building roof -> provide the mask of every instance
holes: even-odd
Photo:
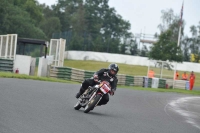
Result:
[[[25,38],[18,38],[17,41],[17,43],[22,43],[27,44],[25,43],[29,44],[42,45],[46,45],[47,47],[47,42],[44,40],[35,39]]]

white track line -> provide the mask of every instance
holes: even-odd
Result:
[[[166,114],[170,116],[167,112],[166,109],[169,108],[178,113],[184,117],[186,118],[186,122],[191,124],[193,126],[199,129],[200,129],[200,125],[198,125],[195,121],[195,119],[199,119],[199,114],[200,112],[193,112],[186,110],[182,109],[183,105],[186,107],[185,105],[189,105],[185,103],[192,100],[198,100],[199,102],[200,98],[200,97],[183,97],[185,98],[180,98],[176,100],[174,100],[167,104],[164,109]],[[192,104],[192,105],[196,106],[200,106],[198,105],[196,105]]]

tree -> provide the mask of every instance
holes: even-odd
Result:
[[[26,1],[23,6],[23,7],[25,10],[25,11],[29,13],[32,20],[33,20],[35,25],[38,26],[39,26],[39,23],[44,19],[42,14],[42,10],[40,6],[39,7],[39,3],[35,0],[26,0]]]
[[[140,56],[144,57],[148,57],[148,50],[146,46],[147,45],[143,45],[142,49],[140,53]]]
[[[168,28],[169,30],[170,25],[172,24],[175,19],[175,17],[173,9],[166,9],[168,10],[163,10],[161,11],[162,15],[161,14],[162,23],[158,25],[158,27],[162,33],[163,32],[167,30]]]
[[[52,34],[56,32],[60,32],[61,30],[61,26],[60,19],[57,17],[56,16],[54,12],[50,7],[45,5],[45,4],[41,5],[40,6],[43,12],[44,19],[40,22],[39,26],[43,31],[46,35],[48,39],[51,39],[52,38]]]
[[[71,42],[69,46],[71,48],[69,49],[83,50],[83,44],[82,46],[83,42],[83,38],[78,34],[76,33],[72,33],[74,34]]]
[[[55,32],[60,32],[61,25],[60,22],[59,18],[55,17],[49,17],[51,18],[47,18],[40,23],[40,27],[46,35],[48,39],[51,39],[52,38],[52,34]]]
[[[11,3],[15,6],[16,6],[25,11],[29,14],[31,19],[32,19],[33,22],[31,22],[38,26],[39,23],[44,19],[42,13],[42,9],[39,4],[37,0],[12,0],[13,2]]]
[[[161,11],[162,15],[161,14],[162,23],[158,25],[158,27],[160,30],[160,35],[157,33],[154,35],[158,37],[158,42],[156,43],[152,46],[149,55],[151,56],[148,58],[153,59],[165,61],[167,60],[172,61],[182,62],[183,60],[183,53],[181,49],[181,47],[177,47],[178,38],[179,30],[179,16],[174,14],[174,11],[171,9],[167,10],[163,10]],[[184,24],[183,22],[182,28],[184,28]],[[183,35],[183,29],[181,34]]]
[[[125,36],[124,35],[121,41],[121,45],[119,47],[120,50],[119,50],[121,54],[125,54],[130,51],[126,51],[130,48],[131,42],[132,40],[128,38]]]
[[[120,51],[121,54],[125,54],[127,49],[127,45],[125,44],[121,44]]]
[[[158,25],[159,30],[160,28],[160,33],[165,32],[165,31],[170,29],[172,32],[173,41],[177,41],[178,40],[179,28],[180,20],[178,15],[175,15],[173,9],[169,9],[167,10],[163,10],[161,11],[162,15],[161,14],[162,23]],[[182,22],[183,20],[183,24],[180,26],[182,26],[182,30],[181,35],[185,35],[183,34],[184,28],[184,24],[185,26],[184,22],[185,23],[183,19]],[[155,37],[157,37],[160,35],[157,33],[156,32]]]
[[[152,59],[165,61],[170,60],[168,61],[173,61],[182,62],[183,60],[182,52],[180,48],[181,47],[177,47],[177,43],[175,41],[171,41],[173,40],[173,32],[170,30],[168,30],[164,32],[159,36],[159,38],[158,42],[154,44],[151,48],[150,52],[149,53],[149,58]]]
[[[52,5],[53,11],[54,11],[56,16],[60,19],[61,27],[62,30],[60,31],[67,31],[72,27],[74,20],[72,22],[72,18],[78,14],[76,14],[78,10],[78,5],[84,1],[82,0],[58,0],[58,3],[56,5]]]
[[[20,38],[21,37],[34,38],[42,39],[46,38],[45,34],[44,33],[41,29],[36,26],[35,25],[30,17],[30,14],[19,7],[18,6],[14,6],[11,0],[9,1],[4,1],[0,2],[0,7],[1,11],[0,14],[1,18],[0,29],[0,34],[18,34]]]
[[[136,40],[131,40],[130,51],[131,55],[138,55],[138,45]]]
[[[76,11],[72,17],[70,22],[72,26],[74,31],[78,33],[82,33],[82,34],[86,31],[88,26],[85,18],[85,8],[83,4],[83,1],[79,1],[78,4],[77,10]]]
[[[186,36],[183,38],[183,40],[181,44],[182,44],[183,58],[184,61],[190,61],[190,51],[189,53],[190,45],[189,47],[190,42],[190,38]]]
[[[200,21],[198,26],[194,26],[194,25],[190,27],[190,30],[192,34],[192,37],[188,39],[191,41],[189,43],[191,51],[191,54],[195,55],[194,56],[194,62],[199,62],[200,58]]]
[[[120,53],[121,50],[118,48],[124,43],[120,41],[123,39],[121,38],[130,38],[131,33],[127,31],[130,29],[130,23],[127,21],[123,20],[121,16],[117,14],[115,9],[114,8],[110,8],[108,4],[108,0],[58,0],[57,4],[52,6],[53,10],[58,18],[60,19],[61,27],[62,31],[66,31],[70,30],[74,33],[72,34],[77,36],[72,38],[83,40],[81,45],[82,49],[87,50],[103,52],[118,53]],[[73,45],[75,46],[76,44],[72,44],[78,41],[72,41],[74,42],[70,42],[70,47],[74,49],[75,51],[77,47],[71,47]]]

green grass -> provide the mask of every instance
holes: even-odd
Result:
[[[110,63],[108,62],[88,61],[90,60],[85,61],[79,60],[65,60],[64,65],[65,66],[79,69],[91,71],[96,71],[102,68],[107,68]],[[119,74],[123,74],[135,76],[146,76],[147,74],[148,67],[144,66],[133,65],[129,65],[125,64],[117,63],[120,69],[119,72]],[[200,88],[200,73],[195,73],[196,77],[195,86],[199,86]],[[168,71],[170,70],[163,69],[163,75],[171,75],[171,78],[173,78],[173,71]],[[155,71],[155,74],[159,74],[161,69],[155,68],[152,69]],[[184,71],[179,71],[179,77],[181,77],[183,72]],[[190,71],[189,69],[188,71],[186,71],[189,76]]]
[[[69,83],[75,83],[75,82],[64,80],[53,78],[45,77],[31,76],[26,75],[22,74],[18,74],[7,72],[0,72],[0,77],[5,78],[11,78],[26,79],[30,79],[34,80],[47,81],[54,82]]]
[[[79,69],[92,71],[96,71],[102,68],[108,68],[108,67],[110,63],[108,62],[89,61],[87,60],[88,61],[76,60],[65,60],[64,65],[64,66],[71,67]],[[130,75],[138,76],[142,75],[143,76],[147,74],[147,67],[143,66],[139,66],[133,65],[122,64],[118,63],[119,68],[120,70],[119,69],[119,74],[123,74]]]
[[[193,91],[188,90],[174,89],[163,89],[157,88],[159,89],[153,88],[148,88],[138,87],[124,86],[119,86],[119,87],[131,89],[138,90],[150,91],[157,92],[169,92],[178,93],[185,94],[196,95],[200,95],[200,91],[198,90],[191,90]]]

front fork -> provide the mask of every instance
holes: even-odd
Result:
[[[88,93],[89,89],[86,89],[84,93],[82,94],[85,95]]]
[[[95,97],[96,93],[100,95],[101,95],[101,97],[98,102],[97,102],[95,106],[97,106],[100,101],[101,100],[103,95],[101,94],[103,93],[99,93],[95,92],[91,97],[89,100],[89,104],[93,99],[94,101],[94,95]]]

